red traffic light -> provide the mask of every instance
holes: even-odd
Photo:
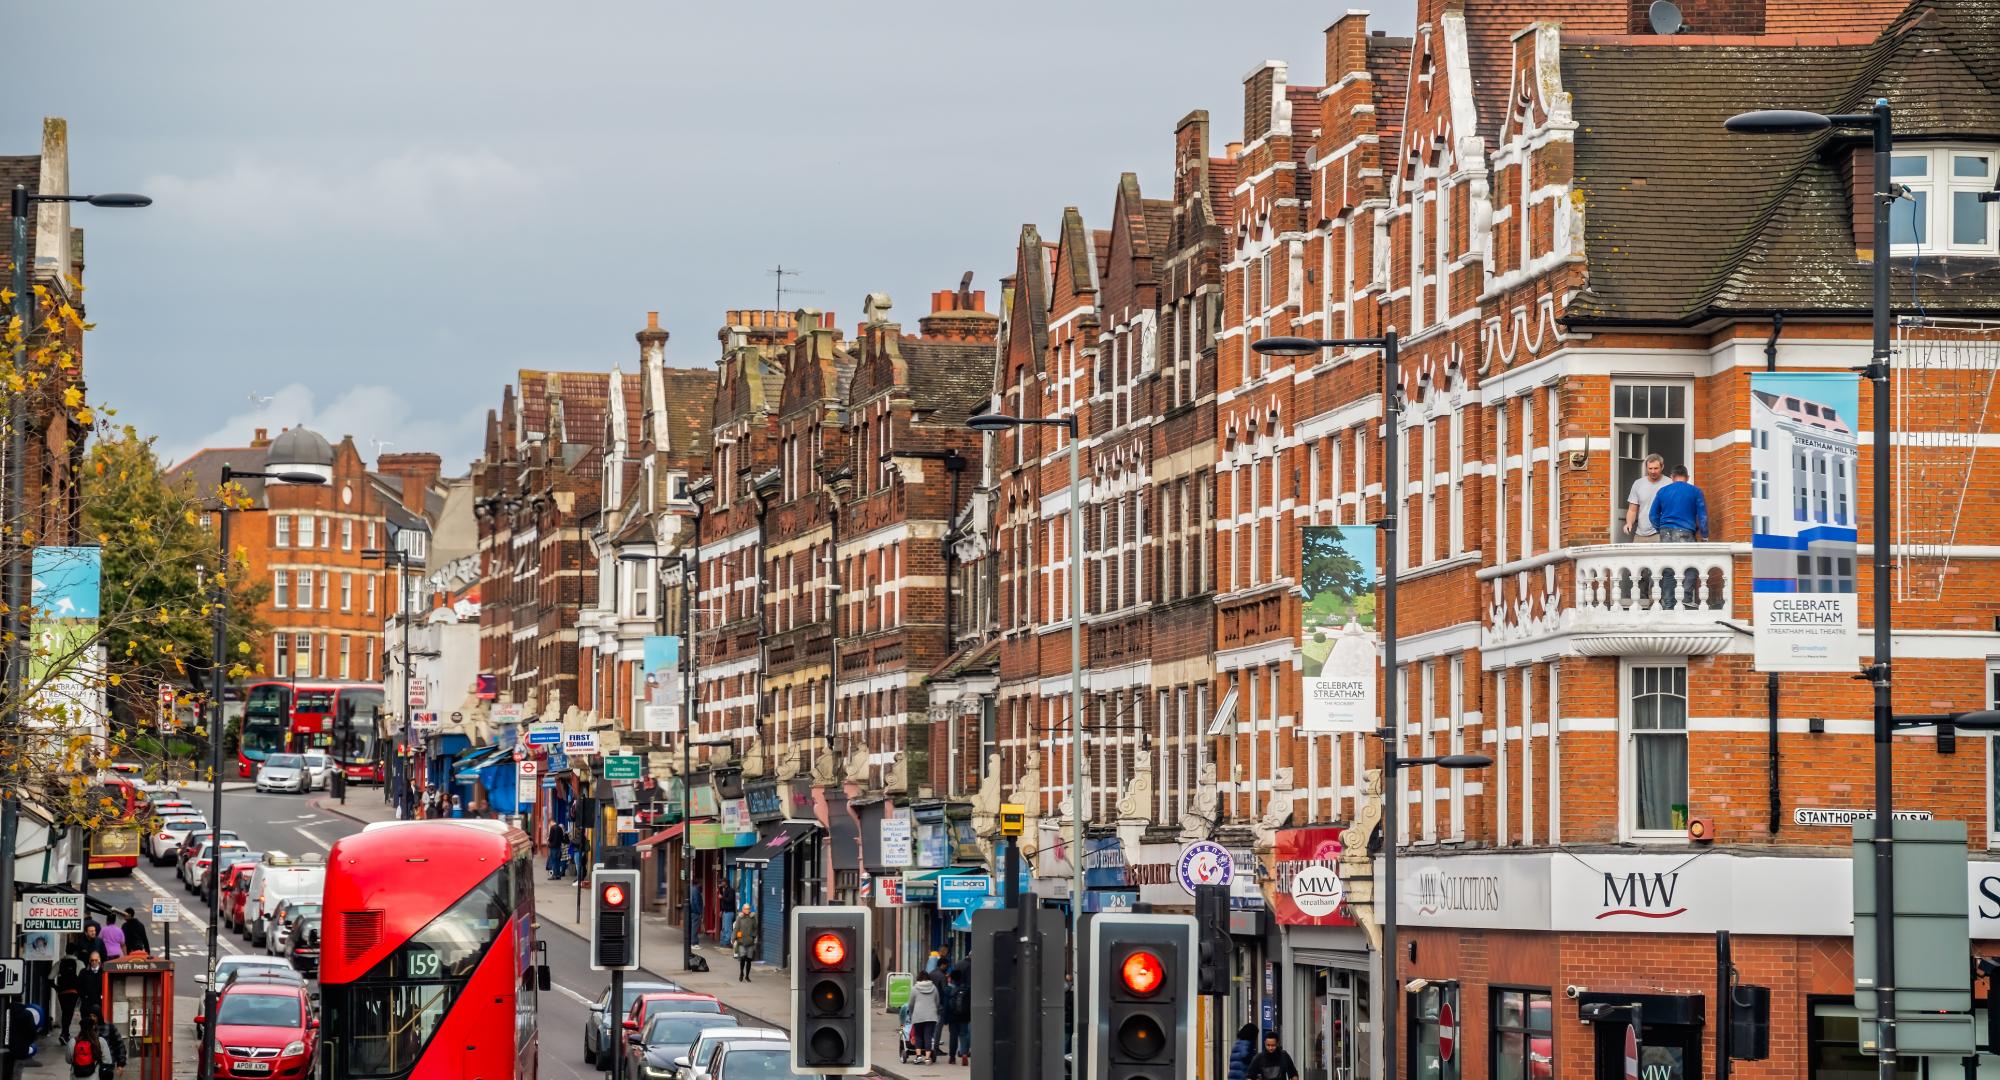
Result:
[[[613,907],[623,907],[627,899],[625,889],[617,883],[606,884],[603,890],[602,897],[605,903]]]
[[[1154,952],[1143,950],[1137,950],[1128,955],[1120,966],[1120,976],[1129,992],[1143,996],[1149,996],[1158,991],[1165,979],[1164,965]]]
[[[821,966],[834,967],[843,963],[847,953],[846,943],[842,936],[833,932],[823,932],[814,938],[811,949],[812,958]]]

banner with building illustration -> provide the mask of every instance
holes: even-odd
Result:
[[[103,731],[106,712],[103,647],[96,643],[100,610],[101,549],[95,546],[47,547],[33,549],[32,564],[29,682],[35,690],[32,724],[53,729]]]
[[[1856,573],[1856,518],[1858,378],[1854,373],[1753,373],[1750,387],[1752,557],[1756,670],[1784,672],[1852,672],[1858,659]]]
[[[667,635],[649,635],[644,640],[642,662],[645,686],[642,710],[643,731],[669,733],[679,731],[682,694],[682,677],[679,669],[680,637]]]
[[[1374,525],[1351,526],[1308,526],[1302,529],[1302,580],[1304,596],[1300,646],[1303,683],[1302,729],[1309,732],[1371,732],[1379,728],[1376,700],[1381,651],[1376,631],[1375,598],[1377,539]]]

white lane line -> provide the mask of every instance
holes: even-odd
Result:
[[[330,842],[322,839],[307,831],[305,827],[295,827],[294,831],[309,841],[326,850],[330,850]]]
[[[157,896],[166,899],[177,899],[143,870],[133,875],[145,884],[147,888]],[[181,907],[181,918],[194,926],[196,933],[206,934],[208,927],[207,922],[194,914],[191,906],[184,903]],[[218,934],[218,942],[224,950],[230,953],[239,953],[243,952],[226,936]]]
[[[563,993],[578,1003],[587,1007],[595,1003],[595,999],[589,998],[559,983],[551,983],[553,988]]]

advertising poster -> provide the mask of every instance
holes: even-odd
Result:
[[[644,639],[642,663],[646,689],[642,714],[644,730],[650,732],[678,733],[683,680],[679,671],[680,637],[665,635],[649,635]]]
[[[1302,531],[1302,558],[1304,599],[1301,638],[1303,729],[1308,732],[1373,732],[1378,726],[1376,699],[1380,653],[1375,621],[1376,527],[1362,526],[1307,526]]]
[[[1856,504],[1858,377],[1852,373],[1752,373],[1751,382],[1752,557],[1756,670],[1771,672],[1852,672],[1857,661]]]
[[[104,663],[101,646],[96,643],[100,605],[100,549],[94,546],[57,547],[36,547],[31,561],[31,655],[28,662],[30,686],[39,687],[32,723],[49,728],[103,730],[106,710],[102,679]]]

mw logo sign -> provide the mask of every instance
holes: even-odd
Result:
[[[1618,874],[1607,872],[1603,874],[1601,910],[1594,918],[1600,920],[1616,916],[1632,916],[1655,919],[1671,918],[1686,912],[1686,906],[1674,903],[1679,875],[1677,871],[1660,872],[1629,872]]]

